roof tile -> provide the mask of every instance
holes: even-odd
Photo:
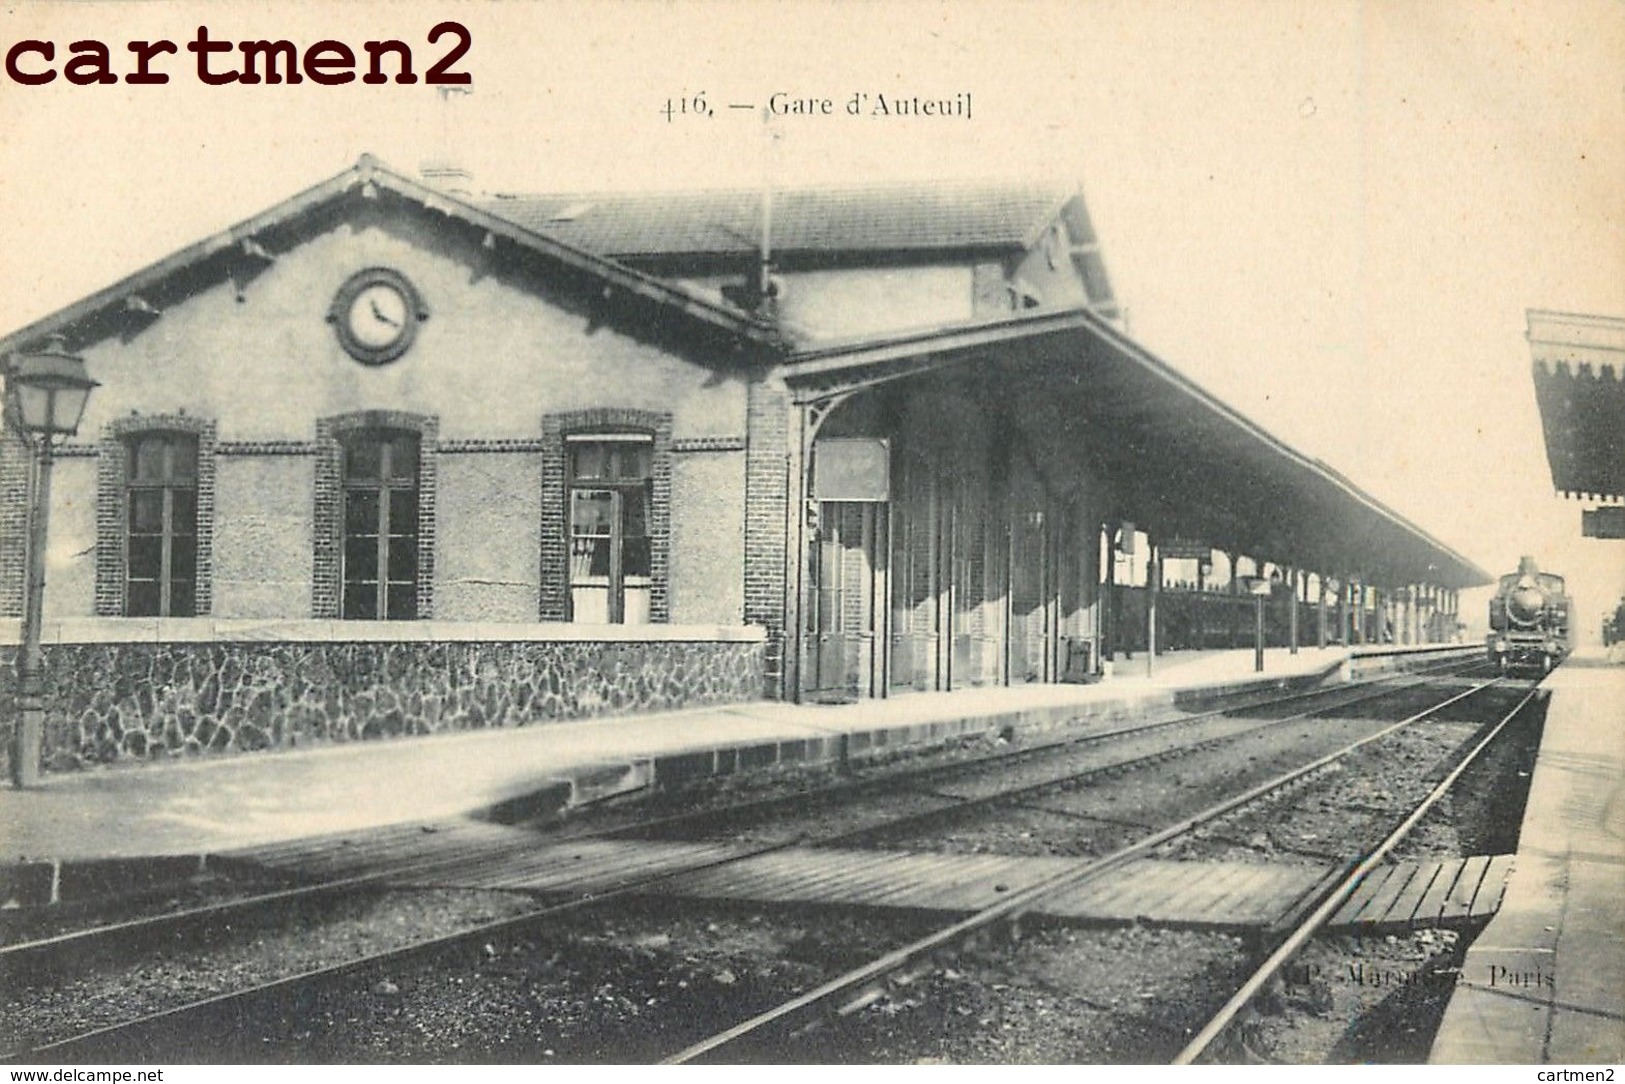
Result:
[[[1023,248],[1073,193],[1060,186],[1030,183],[936,183],[903,185],[775,190],[772,196],[772,243],[776,251],[814,253]],[[760,243],[763,192],[743,189],[652,193],[568,194],[488,197],[476,201],[482,209],[527,228],[604,256],[627,258],[679,255],[726,255],[753,252]]]

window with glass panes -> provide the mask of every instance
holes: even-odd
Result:
[[[416,434],[394,431],[360,431],[343,438],[343,515],[342,618],[360,620],[411,620],[417,617],[419,464],[419,443]]]
[[[126,539],[126,580],[125,615],[190,617],[196,613],[198,445],[194,436],[172,433],[150,433],[134,436],[128,445]]]
[[[649,622],[651,590],[651,560],[650,523],[652,440],[646,435],[597,434],[567,438],[569,479],[568,512],[571,620],[584,623],[640,624]]]

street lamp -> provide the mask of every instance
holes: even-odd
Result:
[[[76,433],[90,392],[99,384],[87,376],[84,359],[68,353],[62,339],[54,337],[37,353],[11,356],[5,368],[5,421],[36,454],[28,514],[27,582],[25,595],[23,648],[18,667],[18,718],[10,752],[11,781],[18,787],[34,785],[39,779],[44,716],[41,629],[51,472],[54,443]]]

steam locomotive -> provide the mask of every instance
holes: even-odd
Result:
[[[1570,601],[1563,576],[1539,571],[1533,558],[1522,557],[1517,572],[1501,576],[1496,594],[1490,601],[1487,657],[1503,674],[1515,670],[1550,672],[1571,650],[1570,627]]]

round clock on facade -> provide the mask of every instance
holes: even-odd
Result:
[[[421,321],[428,315],[414,287],[402,274],[386,268],[372,268],[354,274],[339,288],[328,315],[344,350],[363,364],[376,365],[388,363],[402,356],[411,346]]]

